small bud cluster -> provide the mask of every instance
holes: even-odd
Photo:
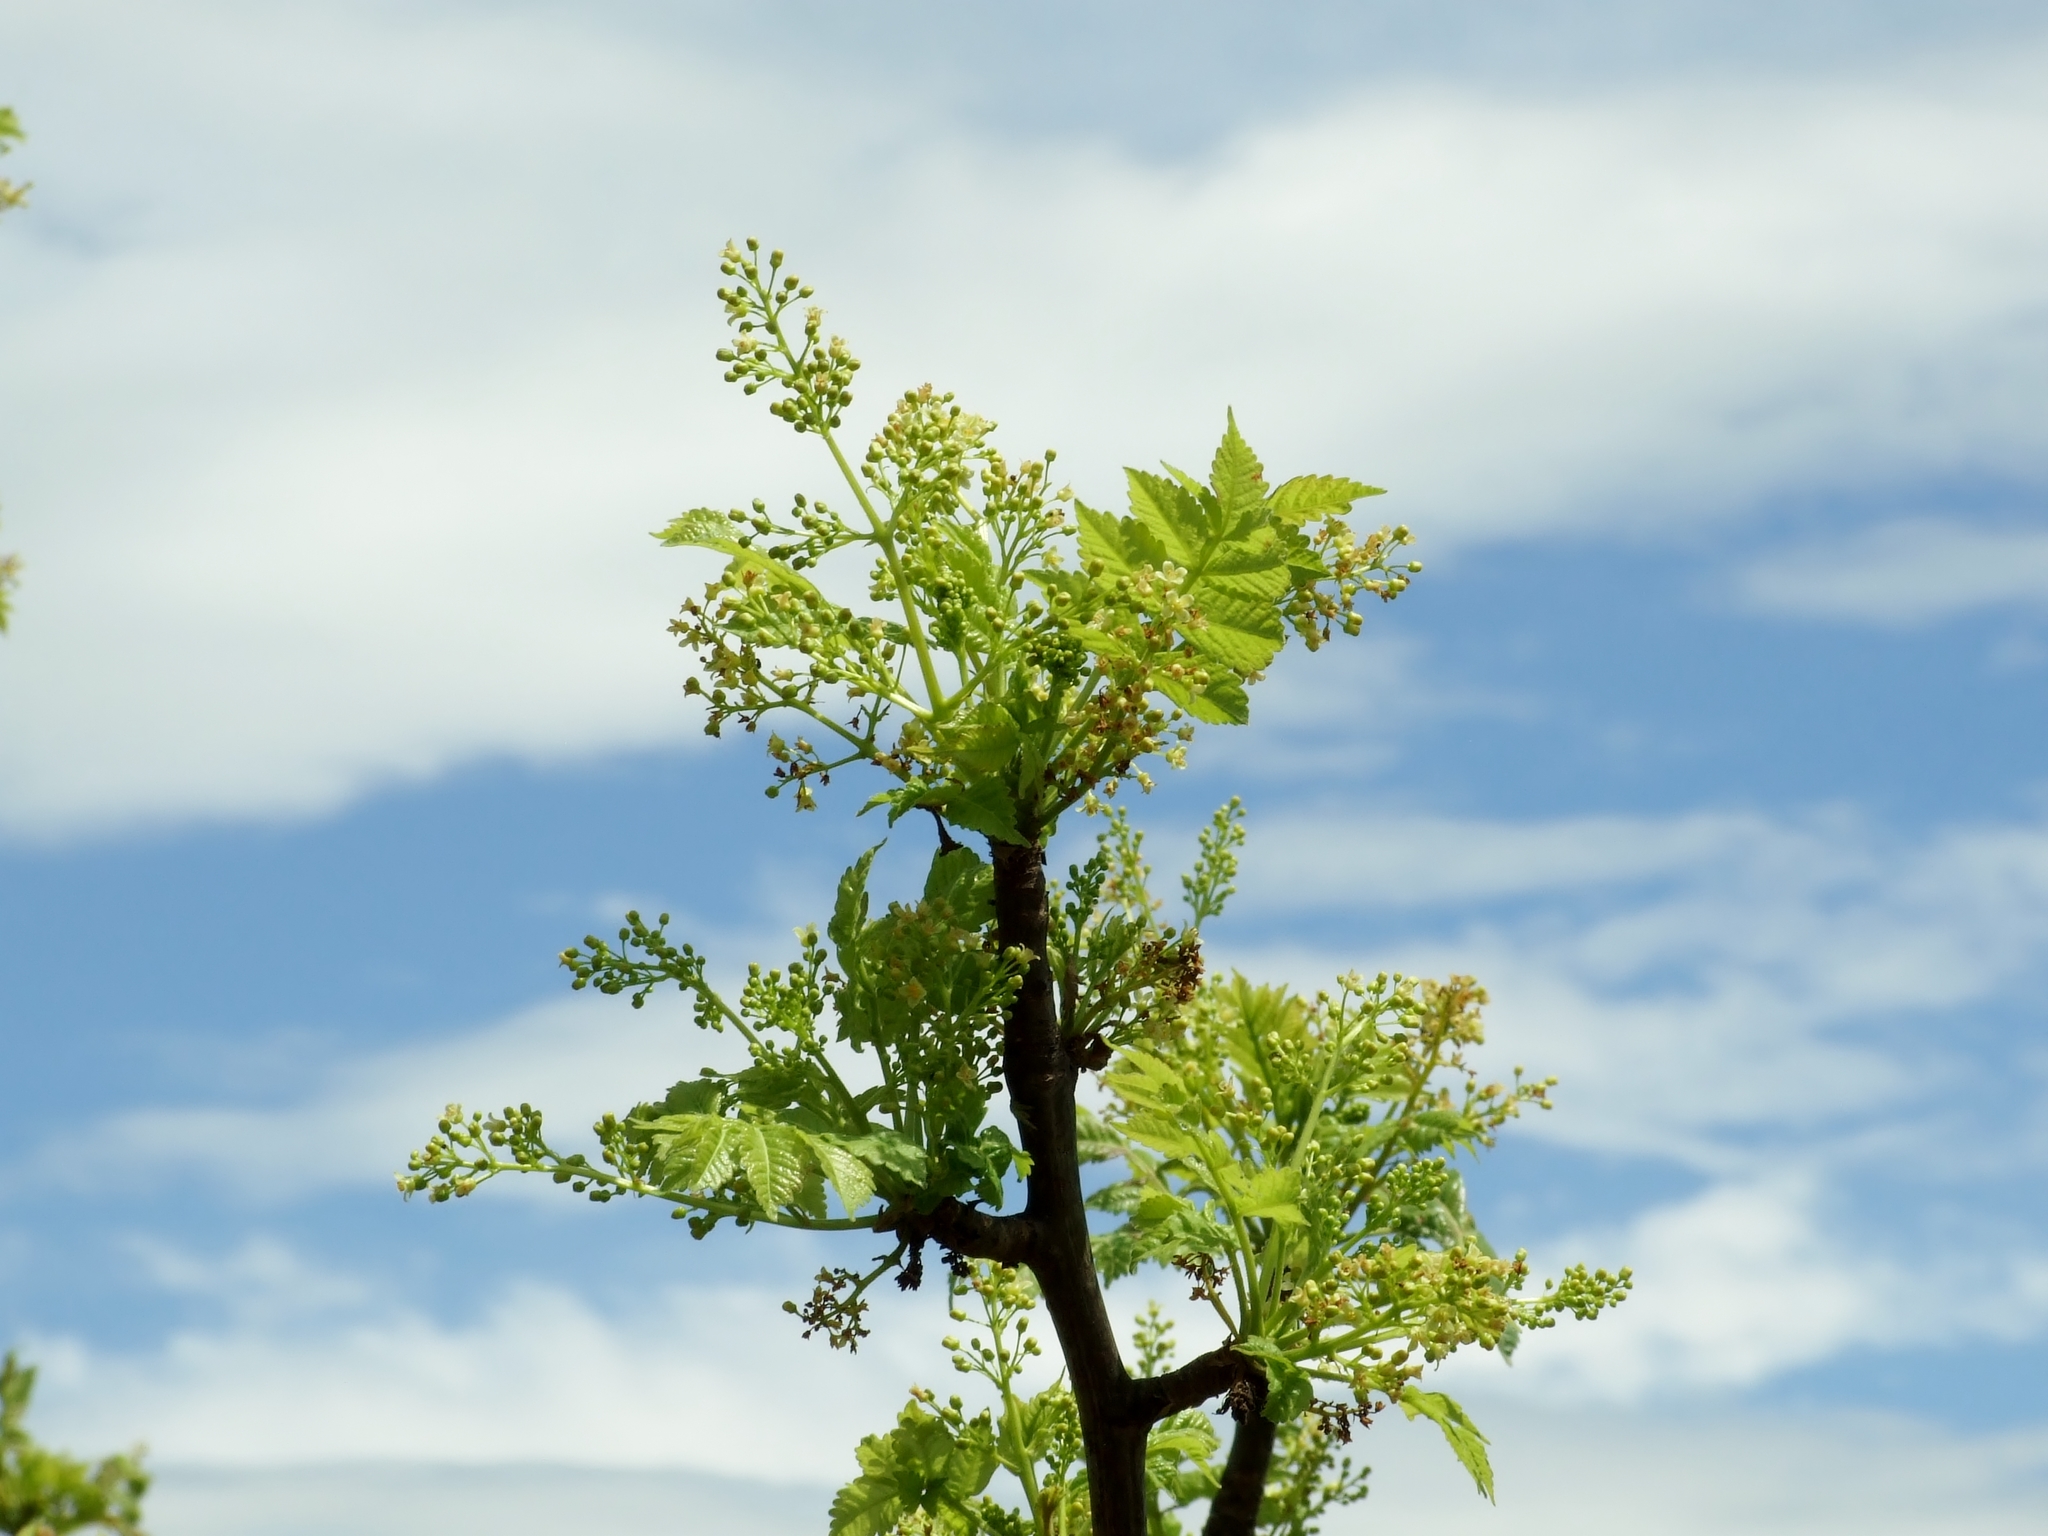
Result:
[[[862,1296],[861,1277],[849,1270],[827,1267],[819,1271],[811,1298],[801,1308],[793,1301],[783,1302],[783,1310],[807,1324],[801,1337],[809,1339],[822,1331],[832,1348],[857,1352],[859,1340],[870,1335],[863,1321],[870,1305]],[[842,1298],[841,1291],[851,1291]]]
[[[717,291],[736,334],[732,345],[718,350],[717,360],[728,365],[725,380],[740,383],[748,396],[772,384],[784,392],[770,403],[770,412],[800,432],[823,433],[840,425],[841,413],[852,401],[851,381],[860,366],[841,337],[823,338],[823,311],[814,306],[804,310],[801,343],[792,342],[783,322],[791,307],[811,297],[813,291],[793,274],[782,274],[783,252],[770,252],[765,272],[759,258],[759,241],[749,238],[743,247],[729,242],[723,254],[720,273],[738,281]]]
[[[870,762],[898,781],[880,796],[895,815],[931,807],[958,826],[1007,842],[1041,842],[1068,808],[1112,796],[1125,779],[1150,790],[1149,757],[1182,768],[1196,721],[1243,722],[1246,695],[1292,626],[1314,649],[1338,628],[1357,632],[1356,596],[1396,597],[1418,566],[1387,563],[1409,540],[1404,527],[1355,538],[1340,514],[1372,487],[1330,477],[1302,477],[1270,493],[1232,421],[1211,489],[1157,482],[1180,510],[1168,513],[1155,495],[1119,534],[1052,480],[1053,453],[1014,466],[992,445],[993,424],[929,384],[904,392],[856,465],[836,439],[859,365],[813,307],[794,317],[812,290],[752,240],[725,249],[719,295],[736,335],[718,356],[747,394],[768,390],[777,417],[824,440],[858,507],[843,518],[804,496],[780,519],[765,509],[689,513],[664,531],[665,542],[719,550],[731,561],[701,601],[687,602],[671,629],[698,665],[685,690],[705,700],[710,735],[732,720],[753,731],[770,712],[793,711],[819,726],[790,744],[774,738],[772,797],[788,790],[802,811],[842,765]],[[811,579],[833,553],[859,545],[869,612],[857,612]]]
[[[1590,1319],[1626,1296],[1630,1277],[1575,1267],[1534,1301],[1521,1298],[1528,1276],[1526,1256],[1496,1257],[1472,1220],[1452,1154],[1489,1144],[1500,1125],[1530,1102],[1547,1107],[1549,1082],[1482,1083],[1466,1052],[1483,1041],[1485,992],[1468,976],[1435,981],[1395,973],[1347,974],[1312,999],[1242,981],[1210,982],[1169,1014],[1173,1027],[1154,1041],[1131,1045],[1107,1077],[1131,1180],[1101,1190],[1090,1203],[1127,1221],[1098,1241],[1105,1272],[1120,1273],[1146,1257],[1173,1264],[1238,1333],[1285,1352],[1289,1394],[1305,1393],[1308,1376],[1347,1382],[1353,1402],[1310,1406],[1318,1432],[1341,1442],[1436,1363],[1467,1346],[1509,1352],[1524,1329],[1549,1327],[1560,1314]],[[1228,889],[1238,838],[1235,807],[1225,807],[1205,835],[1202,864],[1182,883],[1190,908],[1201,913]],[[1137,836],[1113,826],[1094,871],[1072,870],[1072,886],[1092,899],[1106,880],[1111,849],[1123,868],[1124,900],[1150,917]]]

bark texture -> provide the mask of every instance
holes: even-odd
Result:
[[[1237,1423],[1223,1474],[1203,1529],[1203,1536],[1254,1536],[1275,1443],[1276,1425],[1259,1413],[1250,1413]]]
[[[1060,1343],[1081,1422],[1096,1536],[1143,1536],[1146,1524],[1144,1448],[1151,1421],[1134,1410],[1132,1383],[1121,1358],[1092,1256],[1076,1140],[1075,1091],[1079,1070],[1061,1034],[1052,973],[1046,958],[1049,910],[1042,849],[1034,845],[993,843],[992,852],[997,941],[1007,949],[1024,949],[1033,956],[1005,1030],[1005,1081],[1023,1147],[1032,1159],[1024,1217],[1031,1229],[1027,1261],[1040,1288]]]
[[[1091,1056],[1062,1037],[1053,976],[1046,958],[1049,910],[1042,849],[1033,844],[991,844],[997,940],[1006,949],[1022,949],[1033,956],[1005,1029],[1005,1083],[1023,1147],[1032,1160],[1024,1212],[1000,1218],[949,1202],[916,1223],[916,1231],[970,1256],[1028,1265],[1036,1278],[1059,1340],[1078,1411],[1088,1469],[1095,1536],[1146,1536],[1148,1511],[1144,1462],[1151,1426],[1248,1380],[1263,1386],[1263,1368],[1226,1345],[1162,1376],[1134,1380],[1124,1367],[1092,1255],[1076,1136],[1075,1093],[1079,1072]]]

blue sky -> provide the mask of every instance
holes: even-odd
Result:
[[[644,536],[675,511],[818,485],[820,466],[716,379],[715,251],[734,232],[785,244],[866,360],[871,399],[930,377],[997,419],[1018,453],[1055,443],[1084,497],[1113,500],[1119,464],[1201,460],[1229,404],[1272,466],[1361,474],[1418,533],[1429,570],[1352,648],[1284,658],[1241,734],[1212,733],[1140,812],[1168,869],[1220,798],[1245,797],[1253,845],[1216,959],[1308,985],[1351,966],[1477,972],[1493,990],[1493,1051],[1563,1079],[1557,1112],[1515,1128],[1472,1183],[1490,1230],[1544,1262],[1632,1262],[1640,1287],[1621,1315],[1454,1374],[1497,1440],[1502,1504],[1489,1511],[1421,1436],[1375,1428],[1366,1521],[1427,1515],[1463,1529],[2033,1530],[2048,1473],[2048,1115],[2048,771],[2047,202],[2048,34],[2025,5],[1682,5],[822,7],[483,5],[15,4],[0,19],[0,90],[34,135],[8,169],[38,186],[0,230],[0,542],[29,560],[16,630],[0,649],[0,1044],[10,1068],[0,1178],[0,1333],[45,1361],[44,1428],[80,1446],[152,1442],[162,1531],[412,1530],[451,1506],[538,1531],[572,1508],[639,1525],[719,1507],[809,1530],[856,1437],[938,1371],[936,1301],[892,1303],[889,1336],[852,1361],[802,1345],[778,1309],[838,1247],[770,1233],[695,1246],[659,1213],[499,1189],[455,1209],[401,1205],[388,1180],[445,1100],[532,1099],[572,1126],[714,1059],[678,1015],[569,995],[551,957],[631,904],[671,910],[727,970],[780,957],[866,834],[852,786],[805,824],[765,801],[752,745],[700,737],[661,626],[704,571]]]

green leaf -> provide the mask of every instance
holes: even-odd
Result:
[[[1196,1254],[1222,1254],[1233,1249],[1235,1235],[1230,1228],[1190,1204],[1183,1203],[1152,1224],[1133,1221],[1139,1257],[1166,1260]]]
[[[1426,1417],[1438,1425],[1451,1449],[1474,1480],[1479,1491],[1492,1502],[1495,1498],[1493,1475],[1486,1449],[1488,1441],[1472,1422],[1460,1405],[1448,1396],[1407,1387],[1398,1400],[1408,1418]]]
[[[921,1147],[900,1133],[887,1129],[877,1129],[857,1137],[832,1137],[832,1141],[876,1169],[886,1170],[914,1186],[923,1186],[928,1170],[926,1154]]]
[[[726,1085],[716,1077],[701,1077],[679,1081],[670,1088],[659,1106],[661,1114],[718,1115],[723,1107]]]
[[[1238,429],[1233,410],[1227,412],[1226,432],[1212,459],[1210,485],[1223,512],[1234,516],[1259,507],[1266,497],[1268,488],[1264,481],[1262,465]]]
[[[731,1085],[742,1103],[772,1111],[781,1111],[800,1104],[820,1102],[825,1093],[822,1075],[813,1063],[804,1060],[759,1061],[731,1076]]]
[[[1187,1411],[1163,1421],[1150,1432],[1147,1446],[1148,1456],[1161,1453],[1199,1459],[1212,1455],[1219,1447],[1216,1433],[1205,1413]]]
[[[715,1190],[729,1181],[736,1166],[736,1133],[741,1122],[720,1115],[690,1113],[663,1115],[641,1125],[655,1147],[654,1174],[663,1187],[676,1191]]]
[[[1246,690],[1238,678],[1226,673],[1212,674],[1210,683],[1198,692],[1170,679],[1160,679],[1159,687],[1174,703],[1203,723],[1243,725],[1249,722],[1249,700]]]
[[[993,920],[993,876],[988,864],[971,848],[956,847],[939,851],[933,857],[924,886],[923,899],[928,904],[946,906],[958,926],[977,931]]]
[[[1101,561],[1105,577],[1128,575],[1142,566],[1150,565],[1156,568],[1169,558],[1166,549],[1138,521],[1097,510],[1076,501],[1078,543],[1083,560]]]
[[[940,752],[973,774],[994,774],[1006,767],[1016,755],[1019,742],[1019,728],[1015,719],[999,701],[987,700],[958,725],[939,733]]]
[[[1136,1046],[1129,1046],[1120,1051],[1109,1074],[1109,1085],[1116,1094],[1127,1101],[1152,1107],[1176,1109],[1186,1101],[1187,1090],[1177,1069],[1146,1049]]]
[[[923,804],[938,806],[947,820],[966,830],[976,832],[997,841],[1013,844],[1022,843],[1025,839],[1018,826],[1013,798],[999,780],[988,776],[966,785],[950,784],[924,796]]]
[[[1263,1218],[1289,1224],[1302,1224],[1304,1219],[1298,1207],[1299,1176],[1296,1170],[1289,1168],[1260,1168],[1247,1175],[1242,1168],[1233,1166],[1227,1170],[1225,1181],[1230,1187],[1225,1193],[1235,1214],[1244,1219]]]
[[[1282,484],[1272,495],[1269,506],[1275,520],[1293,527],[1316,519],[1346,513],[1357,499],[1384,494],[1383,489],[1343,477],[1308,475],[1293,478]]]
[[[912,1403],[900,1413],[897,1426],[885,1435],[864,1437],[855,1453],[862,1473],[835,1496],[830,1513],[831,1536],[885,1536],[911,1511],[923,1508],[944,1531],[970,1536],[976,1523],[968,1502],[984,1489],[998,1466],[991,1427],[984,1416],[968,1423],[957,1438],[944,1422]]]
[[[838,883],[833,913],[827,927],[827,935],[837,951],[843,956],[856,947],[868,917],[869,905],[867,882],[873,861],[883,845],[878,844],[868,850],[843,872]]]
[[[1260,1361],[1266,1370],[1268,1390],[1263,1416],[1274,1424],[1286,1424],[1302,1416],[1313,1400],[1313,1381],[1274,1341],[1259,1335],[1247,1335],[1234,1341],[1233,1348]]]
[[[1166,1114],[1141,1114],[1128,1117],[1121,1126],[1129,1138],[1169,1158],[1190,1158],[1199,1156],[1204,1144],[1199,1135],[1191,1131],[1180,1121]]]
[[[1166,559],[1194,573],[1204,564],[1214,531],[1211,517],[1196,494],[1174,480],[1134,469],[1126,469],[1131,510],[1139,526],[1154,540]]]
[[[1169,1193],[1160,1192],[1150,1195],[1141,1200],[1132,1212],[1133,1217],[1142,1224],[1155,1225],[1184,1210],[1192,1210],[1192,1203]]]
[[[818,1164],[838,1195],[849,1217],[856,1216],[874,1196],[874,1179],[868,1163],[826,1136],[812,1135],[806,1139]]]
[[[665,547],[697,547],[710,549],[737,557],[751,553],[738,544],[734,532],[736,526],[725,513],[707,508],[699,508],[675,518],[653,536]]]
[[[736,1121],[735,1152],[758,1202],[769,1210],[793,1202],[801,1191],[809,1166],[803,1133],[788,1126]]]
[[[1232,580],[1204,578],[1192,584],[1191,594],[1205,623],[1187,636],[1200,657],[1219,662],[1243,675],[1263,670],[1270,665],[1284,643],[1284,629],[1277,606],[1280,590],[1247,594],[1235,589]],[[1284,571],[1274,570],[1283,579],[1273,584],[1277,589],[1284,584]]]
[[[890,809],[888,823],[892,826],[904,815],[922,806],[926,786],[922,781],[914,781],[875,793],[864,803],[856,814],[863,816],[872,810],[887,805]]]

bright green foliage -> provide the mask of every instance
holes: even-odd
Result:
[[[25,137],[16,112],[10,107],[0,106],[0,156],[9,153],[17,142]],[[18,206],[25,201],[31,187],[0,178],[0,213]]]
[[[59,1536],[66,1532],[95,1529],[140,1536],[141,1502],[150,1480],[139,1463],[140,1451],[108,1457],[91,1464],[39,1447],[23,1426],[35,1382],[35,1369],[21,1365],[11,1351],[0,1364],[0,1531],[13,1536]]]
[[[0,555],[0,635],[7,632],[12,611],[11,594],[18,584],[21,563],[17,555]],[[4,155],[12,149],[14,142],[25,137],[13,108],[0,106],[0,155]],[[0,177],[0,214],[19,205],[26,199],[29,188]]]
[[[1111,1282],[1150,1262],[1178,1267],[1218,1315],[1225,1339],[1266,1366],[1265,1396],[1230,1401],[1234,1414],[1261,1412],[1280,1427],[1258,1528],[1285,1536],[1312,1536],[1327,1510],[1365,1497],[1366,1477],[1336,1450],[1388,1403],[1436,1425],[1483,1495],[1494,1495],[1486,1439],[1455,1400],[1417,1385],[1424,1370],[1467,1343],[1511,1353],[1520,1329],[1552,1327],[1559,1312],[1589,1319],[1627,1294],[1632,1277],[1574,1268],[1536,1299],[1523,1301],[1524,1258],[1499,1259],[1471,1218],[1454,1158],[1482,1150],[1526,1104],[1548,1108],[1551,1082],[1481,1083],[1464,1053],[1481,1042],[1484,993],[1465,977],[1443,982],[1342,977],[1334,994],[1308,999],[1233,977],[1144,1012],[1141,1027],[1116,1030],[1119,1048],[1105,1079],[1116,1107],[1106,1119],[1084,1121],[1083,1148],[1097,1160],[1122,1159],[1129,1176],[1100,1189],[1090,1203],[1124,1220],[1096,1241],[1098,1269]],[[945,1339],[957,1369],[993,1386],[996,1459],[1012,1475],[1041,1536],[1085,1530],[1086,1485],[1071,1397],[1060,1383],[1027,1397],[1017,1383],[1038,1346],[1029,1329],[1037,1288],[1021,1273],[975,1264],[956,1285],[952,1317],[975,1336]],[[1232,800],[1202,833],[1196,867],[1180,881],[1191,922],[1182,936],[1158,927],[1141,835],[1114,813],[1088,866],[1070,870],[1069,892],[1078,891],[1064,943],[1085,950],[1093,933],[1112,926],[1124,953],[1169,941],[1191,954],[1198,925],[1219,915],[1234,888],[1243,812]],[[1221,1468],[1208,1415],[1191,1410],[1158,1424],[1149,1441],[1150,1536],[1181,1536],[1180,1512],[1214,1494]],[[1172,1362],[1171,1326],[1152,1304],[1136,1326],[1132,1361],[1140,1375],[1156,1375]],[[975,1531],[1008,1532],[1003,1516],[985,1499]],[[1343,1389],[1335,1401],[1317,1397],[1320,1383]],[[943,1411],[965,1424],[959,1398]]]
[[[893,1431],[863,1439],[856,1452],[862,1475],[839,1491],[830,1510],[832,1536],[882,1536],[903,1528],[907,1519],[922,1514],[923,1520],[909,1528],[966,1536],[989,1528],[982,1494],[997,1467],[997,1457],[988,1414],[964,1420],[956,1404],[935,1413],[916,1400],[904,1408]]]
[[[1265,1363],[1269,1389],[1262,1412],[1280,1424],[1307,1413],[1361,1423],[1390,1402],[1436,1422],[1483,1492],[1492,1493],[1483,1440],[1455,1403],[1414,1386],[1424,1369],[1467,1344],[1512,1351],[1521,1329],[1550,1327],[1561,1311],[1589,1319],[1627,1293],[1631,1276],[1574,1268],[1532,1300],[1519,1296],[1528,1275],[1523,1256],[1498,1257],[1470,1218],[1455,1157],[1491,1145],[1498,1129],[1531,1103],[1547,1109],[1550,1081],[1481,1082],[1465,1053],[1482,1041],[1483,990],[1463,976],[1444,982],[1349,974],[1312,999],[1236,977],[1208,983],[1161,1033],[1125,1044],[1105,1078],[1116,1106],[1104,1125],[1130,1176],[1097,1192],[1090,1203],[1125,1220],[1098,1241],[1098,1266],[1111,1279],[1152,1260],[1186,1271],[1240,1350]],[[1235,812],[1226,807],[1211,828],[1197,872],[1184,882],[1192,906],[1227,884],[1234,862]],[[1334,1405],[1315,1399],[1320,1382],[1344,1387],[1347,1400]]]
[[[1008,1474],[1021,1509],[989,1494],[955,1515],[925,1508],[937,1529],[959,1530],[965,1536],[1081,1536],[1090,1529],[1088,1484],[1074,1399],[1062,1380],[1032,1394],[1020,1382],[1031,1360],[1042,1352],[1030,1329],[1038,1292],[1026,1272],[977,1263],[952,1276],[950,1316],[969,1336],[946,1338],[956,1372],[979,1378],[995,1390],[996,1406],[970,1419],[958,1395],[942,1404],[928,1389],[913,1387],[903,1423],[928,1412],[965,1444],[985,1434],[995,1466]],[[1147,1475],[1153,1502],[1149,1536],[1181,1536],[1177,1512],[1214,1492],[1217,1437],[1206,1413],[1188,1410],[1155,1426],[1147,1445]],[[860,1460],[862,1474],[834,1499],[831,1536],[861,1536],[890,1528],[863,1524],[882,1487],[910,1483],[924,1464],[921,1443],[895,1435],[864,1440]],[[1154,1307],[1141,1319],[1133,1338],[1134,1363],[1146,1375],[1172,1363],[1171,1328]],[[899,1531],[921,1531],[912,1506],[895,1508]]]
[[[700,1238],[725,1218],[813,1229],[873,1227],[872,1205],[925,1209],[949,1194],[1000,1204],[1002,1178],[1022,1161],[1002,1129],[983,1125],[989,1100],[999,1087],[1002,1019],[1017,980],[1015,966],[983,941],[990,918],[988,866],[974,852],[957,846],[934,855],[921,900],[873,916],[867,887],[874,849],[843,874],[824,942],[809,928],[799,931],[800,955],[783,970],[752,969],[736,1007],[710,987],[701,955],[666,938],[667,914],[653,927],[631,912],[614,948],[593,936],[562,956],[576,986],[629,995],[637,1007],[658,986],[673,984],[691,996],[698,1025],[718,1032],[730,1026],[745,1039],[752,1063],[736,1073],[704,1072],[674,1085],[663,1098],[597,1123],[601,1163],[548,1145],[540,1112],[524,1105],[489,1116],[450,1105],[434,1139],[411,1159],[399,1187],[438,1200],[464,1195],[500,1172],[542,1172],[599,1202],[629,1193],[671,1201]],[[835,1045],[872,1064],[873,1083],[850,1087],[829,1047]]]
[[[1230,1409],[1280,1425],[1265,1527],[1298,1536],[1365,1486],[1330,1448],[1390,1401],[1436,1422],[1485,1488],[1484,1442],[1456,1406],[1414,1384],[1425,1366],[1467,1343],[1503,1348],[1562,1309],[1590,1317],[1625,1291],[1628,1278],[1574,1272],[1540,1300],[1522,1301],[1523,1260],[1497,1258],[1472,1225],[1452,1158],[1478,1148],[1543,1085],[1479,1085],[1461,1053],[1479,1038],[1477,987],[1384,977],[1311,999],[1204,976],[1198,931],[1230,898],[1242,830],[1234,801],[1204,834],[1183,928],[1160,926],[1137,831],[1113,814],[1092,858],[1044,882],[1043,852],[1068,809],[1101,812],[1126,778],[1149,790],[1148,757],[1181,767],[1198,723],[1244,724],[1249,694],[1292,633],[1312,649],[1362,626],[1358,597],[1397,598],[1415,572],[1404,527],[1356,535],[1344,518],[1375,487],[1321,474],[1271,484],[1232,415],[1204,480],[1174,468],[1127,472],[1127,512],[1097,511],[1053,483],[1051,454],[1013,466],[992,444],[993,425],[927,386],[902,394],[857,464],[838,439],[859,364],[775,251],[725,250],[726,377],[827,451],[843,505],[800,494],[787,511],[695,509],[657,537],[723,557],[721,573],[670,627],[698,667],[684,688],[706,704],[708,733],[794,714],[765,735],[774,783],[807,810],[834,771],[869,763],[886,778],[865,809],[933,813],[940,840],[918,897],[874,911],[871,849],[841,876],[829,919],[782,969],[751,968],[737,999],[711,986],[705,956],[631,912],[611,942],[590,936],[561,955],[574,986],[643,1001],[670,985],[688,997],[698,1026],[742,1037],[749,1065],[690,1077],[596,1126],[597,1155],[557,1150],[532,1105],[447,1114],[397,1182],[438,1203],[509,1172],[543,1174],[596,1202],[628,1195],[667,1202],[700,1238],[721,1223],[897,1233],[896,1247],[867,1273],[827,1267],[797,1317],[838,1348],[867,1336],[865,1291],[893,1267],[914,1287],[926,1243],[938,1241],[956,1280],[954,1317],[979,1333],[954,1361],[996,1393],[985,1414],[917,1390],[892,1429],[861,1442],[858,1475],[833,1505],[833,1535],[1110,1532],[1178,1536],[1181,1510],[1218,1488],[1217,1435],[1197,1404],[1227,1390]],[[1126,1168],[1093,1202],[1122,1223],[1099,1238],[1096,1268],[1108,1279],[1153,1262],[1185,1270],[1219,1316],[1219,1345],[1164,1381],[1126,1378],[1092,1289],[1079,1152]],[[1061,1325],[1082,1329],[1089,1368],[1026,1394],[1035,1272]],[[1105,1067],[1115,1109],[1101,1120],[1074,1111],[1074,1078]],[[1150,1318],[1134,1342],[1143,1377],[1166,1371],[1164,1325]],[[1037,1165],[989,1118],[994,1095],[1007,1087]],[[1001,1213],[1013,1175],[1031,1179],[1027,1211]],[[1016,1482],[1021,1506],[987,1492],[998,1469]],[[987,837],[990,860],[954,841],[951,828]]]
[[[0,555],[0,635],[7,632],[12,615],[12,605],[11,594],[18,584],[21,561],[17,555]]]
[[[994,1389],[995,1406],[971,1417],[958,1395],[942,1403],[930,1390],[914,1386],[896,1432],[862,1441],[859,1477],[840,1491],[832,1507],[831,1536],[946,1530],[965,1536],[1080,1536],[1089,1530],[1088,1486],[1073,1399],[1061,1380],[1033,1394],[1020,1380],[1041,1349],[1030,1328],[1038,1296],[1027,1274],[978,1263],[953,1278],[951,1318],[968,1336],[945,1338],[956,1372],[979,1378]],[[1326,1511],[1365,1497],[1366,1474],[1352,1468],[1321,1421],[1309,1414],[1280,1428],[1259,1525],[1277,1536],[1314,1536]],[[1208,1414],[1190,1409],[1155,1426],[1147,1445],[1148,1536],[1185,1536],[1187,1511],[1215,1494],[1222,1448]],[[1132,1330],[1132,1364],[1140,1375],[1156,1375],[1174,1365],[1173,1323],[1151,1302]],[[929,1471],[954,1444],[972,1457],[980,1498],[965,1502],[937,1483]],[[991,1478],[980,1459],[985,1444],[1017,1503],[985,1490]],[[930,1505],[898,1491],[931,1487]],[[895,1524],[870,1523],[881,1512]]]
[[[1350,1457],[1340,1453],[1338,1436],[1313,1414],[1277,1427],[1274,1456],[1258,1518],[1258,1529],[1272,1536],[1318,1536],[1325,1513],[1366,1498],[1370,1469],[1354,1469]]]
[[[800,808],[814,804],[811,782],[853,763],[875,763],[897,782],[872,798],[895,818],[916,807],[938,808],[951,823],[1009,843],[1038,841],[1089,792],[1132,776],[1150,787],[1139,759],[1158,753],[1178,767],[1194,720],[1244,722],[1246,695],[1294,629],[1313,649],[1337,630],[1358,631],[1357,595],[1397,596],[1419,565],[1387,563],[1408,538],[1405,528],[1354,536],[1342,514],[1376,489],[1340,477],[1304,476],[1269,489],[1258,461],[1231,419],[1205,484],[1182,472],[1129,472],[1130,515],[1120,518],[1085,507],[1049,480],[1053,454],[1012,467],[991,441],[992,424],[927,386],[904,394],[855,469],[836,437],[858,363],[840,338],[825,339],[821,310],[800,307],[812,291],[751,243],[726,249],[720,295],[737,336],[719,355],[748,394],[769,390],[777,417],[824,442],[852,504],[848,513],[799,495],[788,514],[700,509],[673,520],[661,541],[725,554],[726,569],[671,627],[700,663],[710,734],[787,710],[807,719],[825,745],[770,736],[778,791],[792,785]],[[844,566],[843,586],[864,570],[867,612],[818,584]]]

